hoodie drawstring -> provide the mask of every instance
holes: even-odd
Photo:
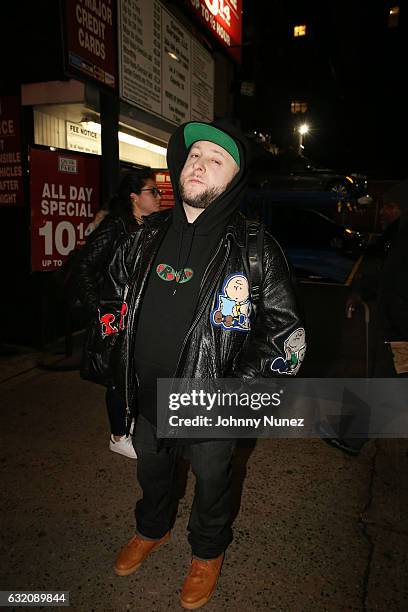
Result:
[[[177,264],[176,273],[178,273],[178,279],[176,279],[176,286],[174,290],[172,295],[174,296],[176,293],[178,285],[183,276],[182,276],[185,268],[188,262],[191,252],[196,229],[195,225],[191,226],[185,232],[185,227],[182,228],[179,250],[178,249]],[[189,235],[189,243],[186,249],[186,255],[184,258],[182,265],[180,266],[183,247],[183,242],[185,233]]]

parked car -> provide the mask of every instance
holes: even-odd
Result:
[[[367,204],[372,201],[367,191],[367,177],[360,173],[343,173],[329,168],[320,168],[306,157],[290,153],[271,154],[267,153],[261,155],[254,163],[250,181],[252,186],[264,189],[284,191],[322,191],[331,192],[338,196],[338,202]]]
[[[366,247],[366,239],[361,233],[343,225],[334,222],[321,212],[289,204],[281,205],[274,204],[263,208],[261,212],[261,218],[272,234],[279,242],[292,265],[299,279],[316,280],[339,283],[345,283],[351,273],[355,263]]]
[[[326,250],[334,249],[344,255],[353,257],[361,253],[366,244],[365,238],[361,233],[341,224],[336,223],[319,211],[288,205],[276,205],[271,207],[264,220],[267,226],[283,248],[299,248],[313,250]]]

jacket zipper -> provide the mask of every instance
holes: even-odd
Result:
[[[126,429],[127,431],[128,420],[130,416],[130,412],[128,394],[128,367],[129,358],[126,359],[125,378],[125,392],[126,414]],[[126,355],[129,356],[129,325],[127,325],[126,330]],[[129,284],[126,284],[124,292],[124,300],[125,302],[129,289]]]
[[[130,354],[129,349],[131,328],[133,323],[134,313],[134,309],[131,307],[134,300],[134,296],[135,292],[133,290],[133,294],[131,294],[131,301],[129,304],[129,313],[128,324],[126,328],[126,352],[125,383],[125,392],[126,414],[126,422],[130,416],[131,412],[129,404],[129,368]],[[125,287],[124,292],[124,300],[127,296],[130,288],[130,283],[134,280],[133,284],[133,288],[135,287],[139,278],[140,272],[140,267],[136,279],[133,279],[133,274],[131,275],[129,280]],[[142,252],[145,241],[145,236],[142,236],[141,243],[141,247],[140,252]]]

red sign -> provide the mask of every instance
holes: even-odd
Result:
[[[170,177],[168,170],[156,170],[155,173],[155,178],[157,186],[160,190],[162,194],[160,205],[162,209],[174,207],[174,195]]]
[[[100,204],[99,186],[100,182],[100,162],[99,157],[82,154],[73,154],[57,151],[31,149],[30,156],[31,241],[31,262],[33,271],[51,271],[59,268],[72,250],[83,245],[87,237],[93,228],[92,222]]]
[[[116,0],[65,0],[65,21],[67,60],[69,66],[113,88],[117,87],[117,48],[116,25]]]
[[[21,109],[20,98],[17,96],[0,96],[0,206],[15,206],[24,204],[23,183],[23,175],[21,159],[20,115]]]
[[[230,53],[236,60],[240,61],[241,57],[241,48],[236,48],[242,44],[242,0],[185,0],[191,9],[211,32],[215,38],[225,46],[230,49]]]

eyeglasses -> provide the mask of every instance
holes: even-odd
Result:
[[[162,195],[162,191],[156,187],[153,187],[149,188],[144,188],[139,191],[144,192],[151,192],[154,197],[161,197]]]

